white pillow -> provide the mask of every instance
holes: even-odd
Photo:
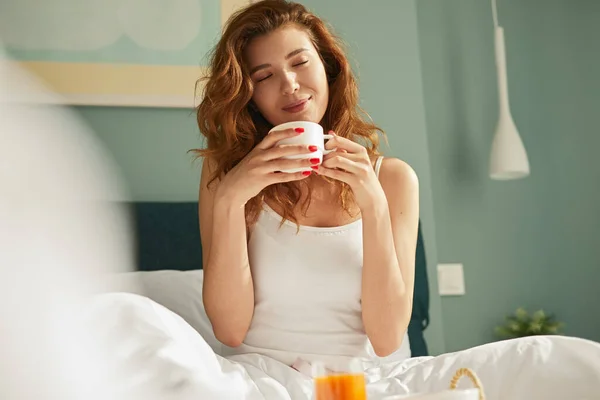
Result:
[[[159,271],[142,271],[120,274],[119,283],[128,285],[120,288],[121,290],[146,296],[180,316],[200,334],[216,354],[223,355],[224,346],[215,337],[211,325],[204,308],[202,296],[203,270],[188,271],[166,270]],[[404,341],[397,351],[386,357],[377,357],[373,350],[371,356],[383,362],[400,361],[410,358],[411,352],[408,334],[405,333]]]
[[[199,270],[186,271],[168,270],[158,271],[140,271],[121,274],[118,280],[120,290],[145,296],[167,308],[181,317],[198,332],[217,354],[222,355],[222,345],[215,337],[211,325],[204,308],[202,297],[203,271]]]

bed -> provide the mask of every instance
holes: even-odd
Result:
[[[251,353],[225,357],[220,353],[222,346],[214,337],[202,304],[202,257],[196,202],[174,203],[135,202],[129,205],[135,234],[137,271],[125,273],[139,286],[127,285],[127,290],[113,290],[98,297],[91,310],[87,313],[100,342],[108,346],[105,352],[113,359],[119,388],[142,396],[123,398],[158,399],[306,400],[314,399],[314,382],[312,372],[295,369],[263,355]],[[428,323],[428,291],[424,245],[419,228],[414,306],[409,331],[410,355],[393,360],[383,360],[364,370],[369,400],[406,399],[405,395],[434,393],[446,390],[457,372],[466,367],[476,373],[483,385],[488,400],[575,399],[596,399],[600,390],[600,344],[576,338],[541,336],[492,343],[458,352],[428,357],[423,332]],[[455,399],[476,399],[462,391]]]
[[[135,234],[135,245],[136,267],[138,271],[162,271],[169,270],[190,271],[202,269],[202,252],[198,222],[198,207],[197,202],[134,202],[129,205]],[[423,333],[429,323],[429,291],[425,250],[421,229],[419,225],[415,272],[415,289],[412,316],[408,331],[411,356],[424,356],[429,355],[427,346]]]

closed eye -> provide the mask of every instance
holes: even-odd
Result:
[[[257,80],[257,82],[261,82],[267,79],[273,75],[271,74],[268,75]]]
[[[305,60],[292,65],[294,67],[298,67],[307,64],[309,61],[310,60]],[[272,74],[270,74],[266,76],[258,79],[255,81],[258,83],[264,81],[272,76]]]

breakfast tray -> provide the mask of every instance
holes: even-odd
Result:
[[[486,400],[486,399],[482,383],[477,376],[471,369],[467,368],[459,368],[456,372],[451,381],[450,386],[450,390],[456,390],[459,380],[464,376],[470,379],[472,383],[479,391],[479,400]]]

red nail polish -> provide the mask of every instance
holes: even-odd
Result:
[[[317,171],[319,167],[320,166],[311,166],[311,168],[315,171]]]
[[[311,175],[312,172],[310,171],[303,171],[302,174],[303,176],[307,176]]]
[[[295,128],[294,131],[297,133],[302,133],[304,132],[304,128],[298,127],[299,128]]]
[[[330,129],[329,134],[336,136],[335,132],[332,130],[331,131]]]
[[[320,159],[318,158],[312,158],[309,160],[311,164],[318,164],[320,161]]]
[[[309,145],[311,146],[308,146],[309,151],[314,152],[318,150],[318,147],[314,145]]]

